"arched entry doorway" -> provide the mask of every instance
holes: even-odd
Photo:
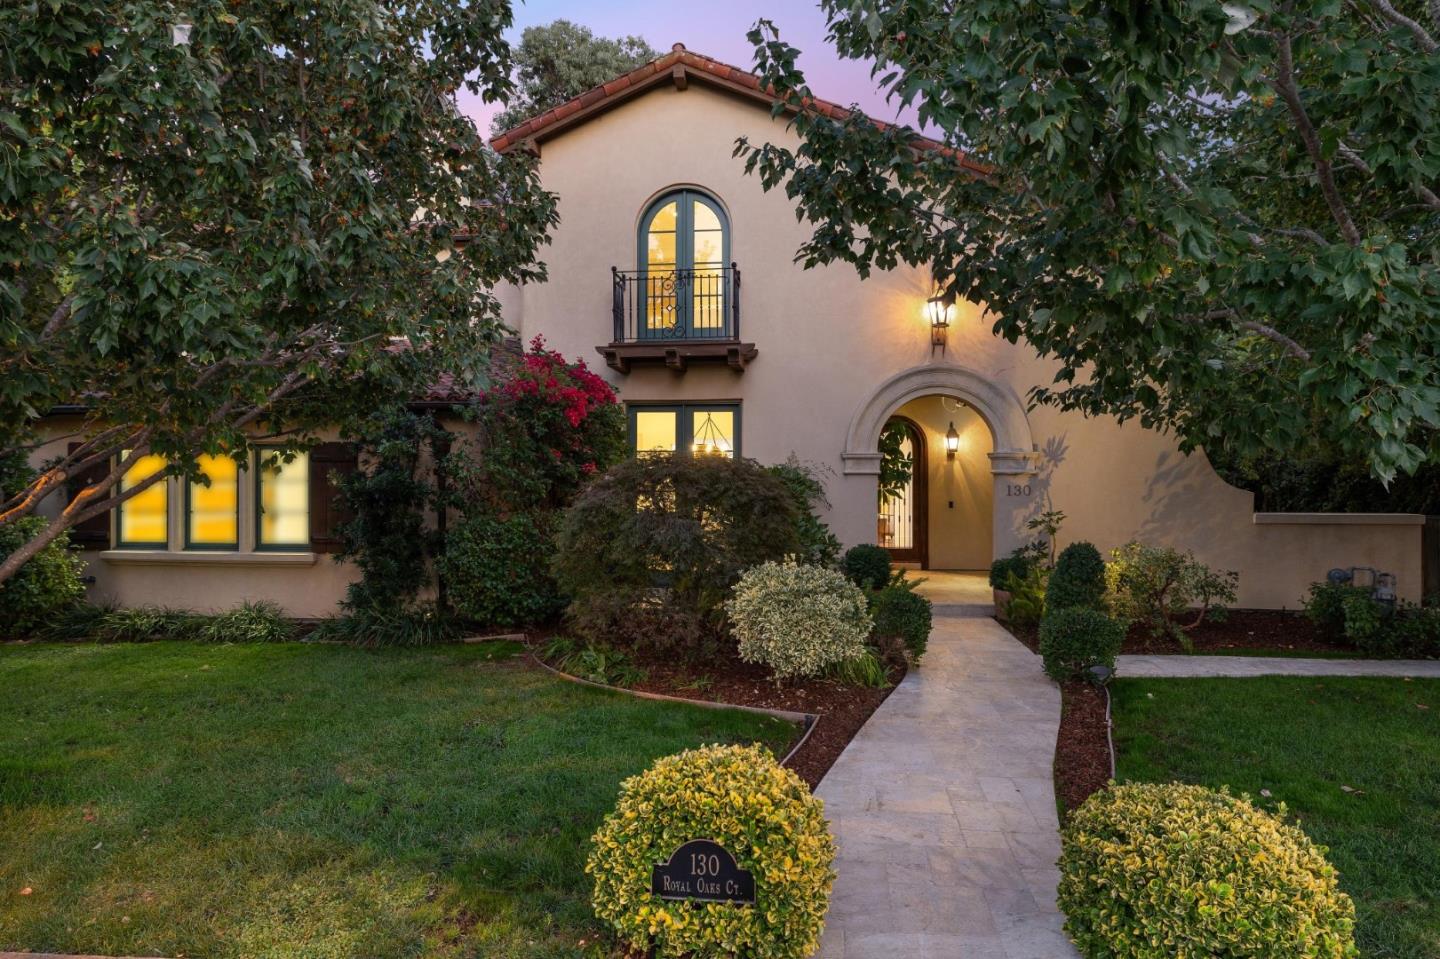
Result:
[[[897,452],[908,460],[910,476],[899,496],[882,487],[879,491],[880,533],[893,529],[892,542],[883,542],[896,562],[940,570],[977,570],[987,568],[993,556],[994,492],[989,458],[993,445],[990,429],[982,417],[964,402],[942,394],[932,394],[908,400],[887,423],[882,435],[892,439],[882,443],[882,480],[889,474],[885,464],[900,461]],[[902,427],[905,442],[898,452],[894,441],[895,427]]]
[[[880,493],[878,497],[877,544],[889,550],[893,562],[914,563],[925,569],[929,566],[928,552],[929,532],[929,489],[928,446],[925,433],[915,421],[898,414],[890,419],[882,432],[881,455],[896,463],[906,475],[903,480],[896,479],[886,485],[886,470],[882,468]]]
[[[842,457],[844,474],[875,477],[876,505],[882,454],[878,445],[884,425],[899,414],[914,422],[922,435],[928,459],[928,568],[979,568],[1021,544],[1024,519],[1032,510],[1032,484],[1016,482],[1035,473],[1037,459],[1024,406],[1014,392],[968,368],[941,363],[910,368],[881,383],[860,405],[851,420]],[[989,523],[989,537],[952,538],[950,545],[963,545],[968,552],[941,557],[936,550],[937,503],[957,518],[968,509],[970,529]],[[968,448],[968,455],[949,458],[946,441],[952,419],[961,443]],[[988,487],[988,499],[976,491]]]

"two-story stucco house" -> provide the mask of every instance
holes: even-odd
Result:
[[[559,194],[561,221],[548,256],[551,280],[511,292],[507,319],[527,338],[538,333],[567,355],[600,354],[626,405],[635,449],[674,449],[682,455],[712,446],[770,463],[795,456],[828,468],[829,523],[845,543],[878,542],[927,569],[981,569],[1030,537],[1024,522],[1047,508],[1065,511],[1062,540],[1088,539],[1105,550],[1133,538],[1190,549],[1211,565],[1239,571],[1241,606],[1294,608],[1308,585],[1334,567],[1371,566],[1397,573],[1402,596],[1420,593],[1421,517],[1255,514],[1252,494],[1225,484],[1201,454],[1182,456],[1172,436],[1024,403],[1030,387],[1051,382],[1053,367],[1025,346],[996,338],[979,308],[962,303],[936,328],[929,274],[903,269],[862,280],[846,265],[806,270],[792,260],[807,231],[781,190],[767,194],[733,154],[735,140],[795,142],[755,76],[676,45],[670,53],[496,138],[496,149],[536,151],[545,187]],[[920,467],[908,495],[881,508],[877,500],[880,429],[895,416],[905,419]]]
[[[825,469],[831,527],[846,544],[877,542],[924,568],[978,570],[1032,537],[1024,524],[1045,509],[1065,512],[1061,541],[1088,540],[1105,550],[1133,539],[1190,549],[1211,566],[1239,571],[1240,606],[1295,607],[1309,585],[1335,567],[1371,567],[1396,573],[1401,597],[1420,598],[1423,517],[1407,515],[1256,514],[1252,494],[1225,484],[1202,454],[1182,455],[1173,437],[1128,424],[1025,404],[1030,387],[1051,382],[1053,367],[1026,346],[995,337],[981,309],[966,303],[937,316],[928,273],[907,268],[862,279],[847,266],[805,270],[792,259],[807,232],[781,190],[767,193],[732,154],[737,138],[794,143],[794,135],[754,76],[676,45],[670,53],[495,138],[496,150],[536,152],[544,185],[559,195],[560,222],[547,255],[549,281],[502,291],[507,322],[525,341],[538,334],[567,356],[595,358],[626,404],[634,449],[740,455],[768,463],[796,457]],[[247,598],[275,598],[302,616],[332,610],[351,574],[315,557],[304,535],[291,547],[266,547],[255,532],[242,533],[239,552],[188,557],[180,497],[172,493],[175,530],[135,553],[112,548],[91,555],[97,591],[113,600],[220,608]],[[877,498],[881,428],[898,416],[919,464],[907,495],[880,505]]]

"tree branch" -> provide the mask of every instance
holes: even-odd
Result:
[[[1297,359],[1307,362],[1312,359],[1311,353],[1298,342],[1270,325],[1257,321],[1244,319],[1237,309],[1229,307],[1221,307],[1202,314],[1178,317],[1191,322],[1211,322],[1224,319],[1232,320],[1237,328],[1252,332],[1281,346],[1286,353]]]
[[[1433,54],[1440,52],[1440,45],[1419,22],[1401,13],[1387,0],[1372,0],[1373,4],[1388,21],[1409,31],[1426,53]],[[1432,17],[1437,16],[1436,8],[1440,6],[1440,0],[1431,0]]]
[[[1318,133],[1306,111],[1294,78],[1293,49],[1289,35],[1277,37],[1278,55],[1278,76],[1270,83],[1286,104],[1296,123],[1302,140],[1315,168],[1323,196],[1346,242],[1357,247],[1361,242],[1361,236],[1353,221],[1336,185],[1331,164],[1324,156]]]

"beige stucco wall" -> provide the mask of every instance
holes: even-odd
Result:
[[[1182,456],[1172,438],[1137,426],[1023,405],[1030,387],[1051,382],[1054,367],[1024,346],[996,338],[978,306],[959,305],[944,354],[933,351],[922,310],[929,283],[923,271],[903,269],[862,280],[846,265],[803,270],[792,259],[808,232],[781,191],[766,194],[732,154],[736,137],[794,142],[783,123],[755,104],[693,83],[684,91],[660,87],[540,145],[544,186],[559,193],[560,225],[546,254],[551,279],[510,296],[507,318],[526,338],[542,332],[555,349],[599,363],[595,347],[612,339],[610,268],[634,269],[639,215],[655,196],[679,186],[699,186],[720,199],[732,226],[731,257],[741,267],[741,339],[755,342],[760,353],[743,374],[721,366],[694,366],[681,375],[663,367],[604,372],[626,400],[742,402],[743,455],[772,463],[793,454],[828,469],[829,523],[846,544],[874,541],[876,514],[874,464],[863,455],[866,442],[872,453],[878,428],[857,430],[857,424],[877,422],[917,396],[886,392],[885,382],[908,369],[925,382],[955,383],[933,391],[972,401],[995,435],[990,556],[1002,555],[1029,537],[1023,523],[1048,507],[1068,514],[1061,540],[1088,539],[1105,550],[1133,538],[1192,549],[1206,562],[1241,571],[1240,603],[1249,606],[1293,605],[1304,585],[1333,565],[1355,565],[1359,556],[1376,556],[1399,577],[1401,594],[1416,599],[1420,580],[1418,539],[1389,526],[1320,527],[1296,537],[1255,525],[1251,493],[1225,485],[1201,454]],[[945,561],[981,566],[991,557],[966,555]]]

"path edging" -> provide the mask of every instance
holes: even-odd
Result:
[[[555,668],[546,663],[531,650],[529,656],[537,665],[559,678],[580,685],[602,690],[619,693],[642,699],[683,704],[718,710],[737,710],[779,719],[802,726],[803,732],[800,738],[780,761],[780,765],[785,766],[807,742],[820,719],[820,715],[773,708],[726,703],[674,696],[599,683],[576,676]]]

